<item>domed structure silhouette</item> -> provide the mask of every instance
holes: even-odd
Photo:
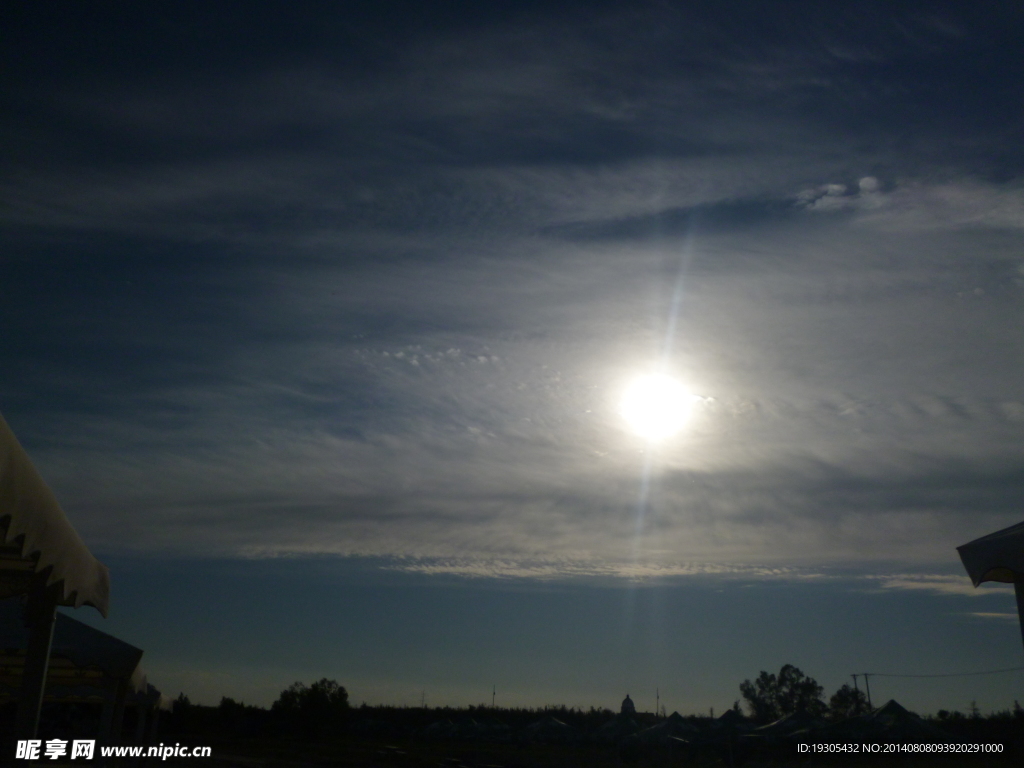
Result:
[[[620,714],[624,716],[632,716],[636,714],[635,706],[629,695],[627,694],[621,705]]]

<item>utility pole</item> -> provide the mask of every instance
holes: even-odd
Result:
[[[656,687],[656,720],[660,715],[660,689]]]
[[[873,709],[873,705],[871,699],[869,680],[869,673],[864,672],[866,673],[862,673],[864,678],[867,691],[867,695],[870,709]]]
[[[492,684],[492,710],[494,709],[495,705],[496,686]]]
[[[421,690],[421,708],[425,708],[425,690]]]

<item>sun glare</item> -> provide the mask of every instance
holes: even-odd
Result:
[[[620,407],[620,412],[632,432],[650,441],[663,440],[677,433],[685,424],[689,416],[694,398],[678,380],[663,374],[652,374],[638,377],[629,384],[624,393]]]

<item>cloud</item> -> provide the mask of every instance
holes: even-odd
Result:
[[[738,568],[871,558],[945,561],[956,544],[1013,521],[1021,487],[1021,228],[1024,204],[1018,183],[995,178],[976,158],[1005,143],[981,123],[942,128],[942,100],[916,79],[946,61],[962,64],[975,28],[965,22],[915,19],[891,27],[854,12],[840,34],[832,16],[767,27],[756,45],[736,43],[734,23],[699,11],[648,10],[599,14],[586,24],[556,15],[385,41],[371,67],[347,66],[316,48],[301,64],[257,57],[244,71],[216,69],[203,79],[110,74],[73,85],[46,82],[12,119],[53,126],[39,146],[75,146],[66,163],[22,142],[0,190],[18,258],[4,261],[4,402],[81,529],[103,549],[259,556],[305,553],[413,558],[415,568],[464,573],[674,575],[724,562]],[[622,381],[659,364],[673,368],[703,400],[681,441],[653,450],[626,435],[614,412]],[[893,133],[895,123],[916,137],[907,150]]]
[[[519,561],[504,559],[480,560],[454,559],[414,559],[399,561],[384,567],[391,570],[432,575],[444,574],[473,578],[490,578],[548,580],[611,578],[633,582],[661,582],[682,577],[704,577],[754,579],[790,579],[799,580],[824,578],[823,574],[790,567],[743,565],[732,563],[694,563],[590,562],[582,560],[532,561]]]
[[[880,588],[888,590],[898,590],[925,591],[937,594],[977,597],[998,594],[1012,593],[1012,588],[1002,584],[987,583],[976,589],[966,576],[942,574],[895,574],[891,575],[875,575],[867,578],[878,581]],[[993,616],[998,614],[985,614],[973,613],[977,616]]]
[[[986,228],[1019,230],[1024,227],[1024,191],[1016,185],[996,185],[979,183],[971,180],[963,180],[958,182],[934,185],[909,184],[893,191],[886,201],[886,210],[881,210],[870,220],[879,226],[918,229]]]
[[[582,22],[557,10],[505,20],[477,18],[451,28],[386,21],[389,33],[352,40],[351,20],[324,16],[297,34],[304,55],[291,58],[246,49],[241,70],[197,56],[184,67],[104,67],[79,81],[41,79],[18,86],[33,96],[8,112],[19,147],[2,187],[6,221],[18,225],[157,233],[166,238],[258,240],[271,234],[377,230],[489,229],[510,219],[536,226],[616,219],[702,205],[723,205],[748,199],[790,199],[810,183],[810,209],[864,208],[888,194],[866,187],[836,195],[835,189],[875,177],[900,186],[934,172],[937,156],[954,180],[978,174],[979,158],[999,146],[1004,156],[1014,145],[983,120],[943,132],[946,104],[966,95],[991,107],[1006,100],[979,87],[972,39],[989,40],[997,73],[1005,30],[988,18],[938,20],[894,11],[900,23],[886,24],[872,14],[828,12],[784,25],[771,13],[743,4],[742,25],[705,10],[655,7],[603,10]],[[153,34],[206,35],[224,21],[213,17],[210,26],[187,24]],[[916,139],[894,146],[893,124]],[[244,53],[224,41],[226,59]],[[165,47],[206,52],[206,44]],[[279,21],[258,32],[273,37]]]
[[[462,368],[453,354],[443,365],[459,372],[439,402],[397,406],[380,417],[329,419],[337,401],[315,399],[286,417],[279,407],[263,415],[244,401],[262,393],[237,390],[205,407],[220,415],[183,433],[167,434],[157,422],[147,431],[79,420],[53,420],[54,427],[79,435],[77,443],[58,440],[34,455],[83,532],[99,549],[220,555],[269,556],[292,553],[443,558],[444,569],[606,572],[671,575],[680,557],[706,562],[826,563],[868,559],[950,559],[955,544],[1013,521],[1020,471],[999,474],[946,463],[860,472],[820,462],[751,462],[751,456],[722,454],[716,467],[688,468],[684,455],[656,462],[647,501],[640,503],[644,461],[614,425],[603,427],[579,406],[576,415],[563,410],[574,387],[553,374],[522,392],[524,407],[538,393],[557,408],[527,410],[524,417],[504,391],[493,394],[508,410],[498,414],[487,397],[473,401],[474,378],[483,392],[507,369],[477,354]],[[428,385],[432,355],[391,361],[393,375]],[[474,552],[468,565],[448,561]],[[283,420],[294,422],[287,431],[273,425]],[[449,396],[459,405],[452,411],[444,406]]]
[[[878,237],[854,220],[806,215],[803,221],[695,231],[688,262],[664,241],[635,234],[617,241],[580,242],[523,232],[500,243],[437,235],[398,251],[392,238],[306,242],[286,250],[319,256],[292,263],[270,260],[232,285],[237,260],[192,263],[210,293],[197,293],[195,277],[150,277],[131,324],[88,321],[65,334],[82,349],[106,349],[107,358],[83,357],[80,380],[95,390],[92,415],[67,406],[32,414],[34,455],[81,527],[101,549],[255,556],[296,553],[425,558],[466,570],[655,573],[682,562],[794,564],[877,560],[948,561],[956,544],[1016,521],[1022,461],[1017,432],[1019,364],[1014,272],[998,246],[961,259],[962,250],[983,241],[973,231],[923,240],[917,232]],[[670,363],[704,399],[686,436],[652,454],[624,431],[616,416],[616,395],[628,376],[662,359],[673,287],[680,278],[684,287]],[[155,353],[151,377],[132,359],[146,317],[158,307],[175,321],[154,327],[144,346]],[[21,380],[40,392],[60,381],[47,367],[19,366]],[[24,310],[25,333],[38,333],[38,305]],[[69,275],[68,296],[85,275]]]
[[[857,191],[849,191],[845,184],[831,183],[800,192],[796,199],[797,206],[812,212],[834,212],[846,210],[872,210],[886,205],[886,198],[880,192],[881,185],[878,179],[872,176],[866,176],[857,181]]]
[[[970,228],[1009,229],[1016,230],[1024,227],[1024,192],[1017,184],[1004,185],[986,184],[967,178],[950,183],[934,184],[915,181],[896,183],[886,190],[875,176],[860,178],[854,190],[841,183],[828,183],[802,191],[796,195],[796,207],[817,213],[857,212],[858,222],[887,230],[896,229],[914,231],[947,230]]]

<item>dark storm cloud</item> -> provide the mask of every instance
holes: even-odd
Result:
[[[45,8],[13,15],[3,133],[7,147],[0,182],[7,249],[0,265],[4,410],[91,539],[106,548],[267,555],[300,552],[451,558],[457,555],[542,561],[541,569],[627,569],[700,559],[937,558],[958,541],[1011,518],[1021,489],[1023,196],[1018,11],[863,4],[790,13],[743,2],[724,10],[525,5],[513,11],[437,5],[337,13],[230,4],[177,6],[161,15],[118,4],[95,14],[67,8],[58,25]],[[615,402],[624,379],[660,359],[672,310],[679,312],[670,361],[702,398],[690,433],[650,459],[619,425]],[[643,525],[636,527],[645,461],[653,478]]]

